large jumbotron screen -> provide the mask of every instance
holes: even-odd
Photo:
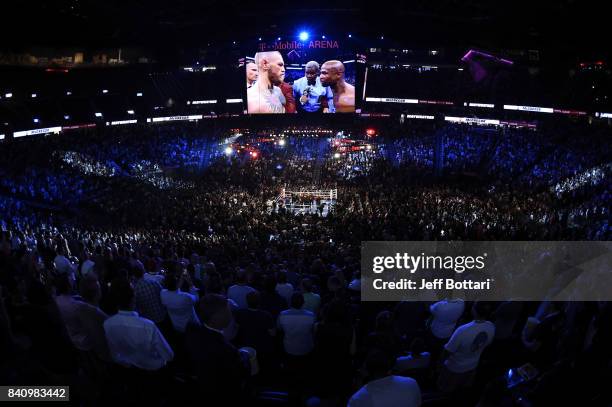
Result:
[[[338,49],[320,49],[300,48],[261,51],[245,58],[246,78],[247,112],[251,114],[268,113],[295,113],[299,114],[324,113],[354,113],[356,109],[356,102],[360,84],[358,78],[355,52],[343,52]]]

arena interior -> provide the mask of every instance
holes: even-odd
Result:
[[[570,0],[502,3],[470,0],[247,4],[236,1],[191,0],[136,2],[69,0],[6,3],[0,57],[0,401],[48,401],[83,406],[130,404],[153,406],[376,407],[612,405],[612,288],[611,235],[612,123],[612,70],[605,12]],[[461,290],[432,291],[426,299],[398,289],[378,290],[364,242],[403,242],[401,247],[460,247],[471,252],[486,243],[511,263],[486,270],[499,284],[494,294]],[[523,245],[520,253],[503,252],[514,243]],[[572,274],[548,272],[573,265]]]

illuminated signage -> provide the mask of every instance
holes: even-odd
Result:
[[[423,104],[443,105],[454,105],[454,103],[450,101],[446,101],[428,100],[419,100],[418,103]]]
[[[180,121],[185,121],[198,120],[202,119],[202,115],[188,115],[186,116],[181,116],[159,117],[155,117],[151,119],[147,119],[148,124],[149,123],[151,122],[155,123],[159,122]]]
[[[44,128],[28,130],[21,131],[15,132],[14,133],[13,138],[17,138],[34,135],[49,134],[49,133],[58,134],[62,131],[62,127],[58,126],[56,127]]]
[[[494,104],[480,103],[473,103],[471,102],[467,104],[470,107],[489,108],[492,109],[496,106]]]
[[[415,99],[390,98],[389,98],[388,98],[366,97],[366,101],[369,102],[393,103],[414,104],[419,103],[419,100]]]
[[[217,100],[196,100],[192,101],[188,101],[187,104],[195,105],[204,104],[213,104],[217,103]]]
[[[96,124],[94,123],[86,123],[88,124],[83,124],[67,126],[62,126],[62,131],[73,130],[88,128],[92,128],[96,127]]]
[[[360,113],[360,116],[365,117],[390,117],[391,115],[387,113]]]
[[[338,41],[330,40],[315,40],[307,42],[297,41],[280,41],[280,40],[270,44],[262,42],[258,44],[259,51],[274,50],[283,50],[306,49],[339,49],[340,47]]]
[[[500,120],[490,119],[471,118],[465,117],[459,117],[445,116],[445,121],[456,123],[461,123],[481,125],[489,125],[500,126]]]
[[[603,113],[596,113],[596,117],[603,118],[612,118],[612,113],[605,113],[601,112]]]
[[[587,115],[587,112],[583,111],[572,110],[564,109],[554,109],[554,113],[564,114],[569,115],[582,116]]]
[[[230,104],[231,103],[242,103],[243,101],[243,99],[226,99],[226,103]]]
[[[537,128],[537,124],[521,121],[500,121],[501,125],[505,126],[521,128],[530,128],[534,129]]]
[[[0,134],[0,140],[4,140],[5,136],[4,134]]]
[[[136,124],[138,120],[134,119],[132,120],[124,120],[116,121],[106,122],[107,125],[114,126],[119,125]]]
[[[410,119],[417,119],[430,120],[434,120],[434,116],[432,115],[427,115],[411,114],[407,114],[406,113],[405,118]]]
[[[526,111],[544,113],[554,113],[554,109],[552,108],[540,107],[527,106],[509,105],[504,105],[504,109],[507,110]]]

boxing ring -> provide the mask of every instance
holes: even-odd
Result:
[[[293,189],[283,188],[277,198],[269,203],[269,211],[279,213],[290,213],[295,215],[306,214],[317,215],[324,217],[333,212],[337,199],[337,189]]]

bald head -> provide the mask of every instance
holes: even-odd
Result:
[[[246,66],[246,68],[247,82],[250,84],[254,83],[257,79],[258,75],[258,69],[256,63],[252,62],[248,62]]]
[[[320,79],[323,86],[334,86],[340,81],[344,81],[344,76],[345,68],[342,62],[337,60],[331,60],[324,63],[321,68],[321,72]]]
[[[265,52],[258,52],[255,56],[255,64],[257,65],[259,72],[259,76],[265,81],[278,86],[283,81],[285,73],[284,61],[281,54],[277,51],[269,51]]]
[[[309,85],[313,85],[316,83],[316,79],[320,72],[320,67],[317,61],[309,61],[305,66],[305,76]]]

